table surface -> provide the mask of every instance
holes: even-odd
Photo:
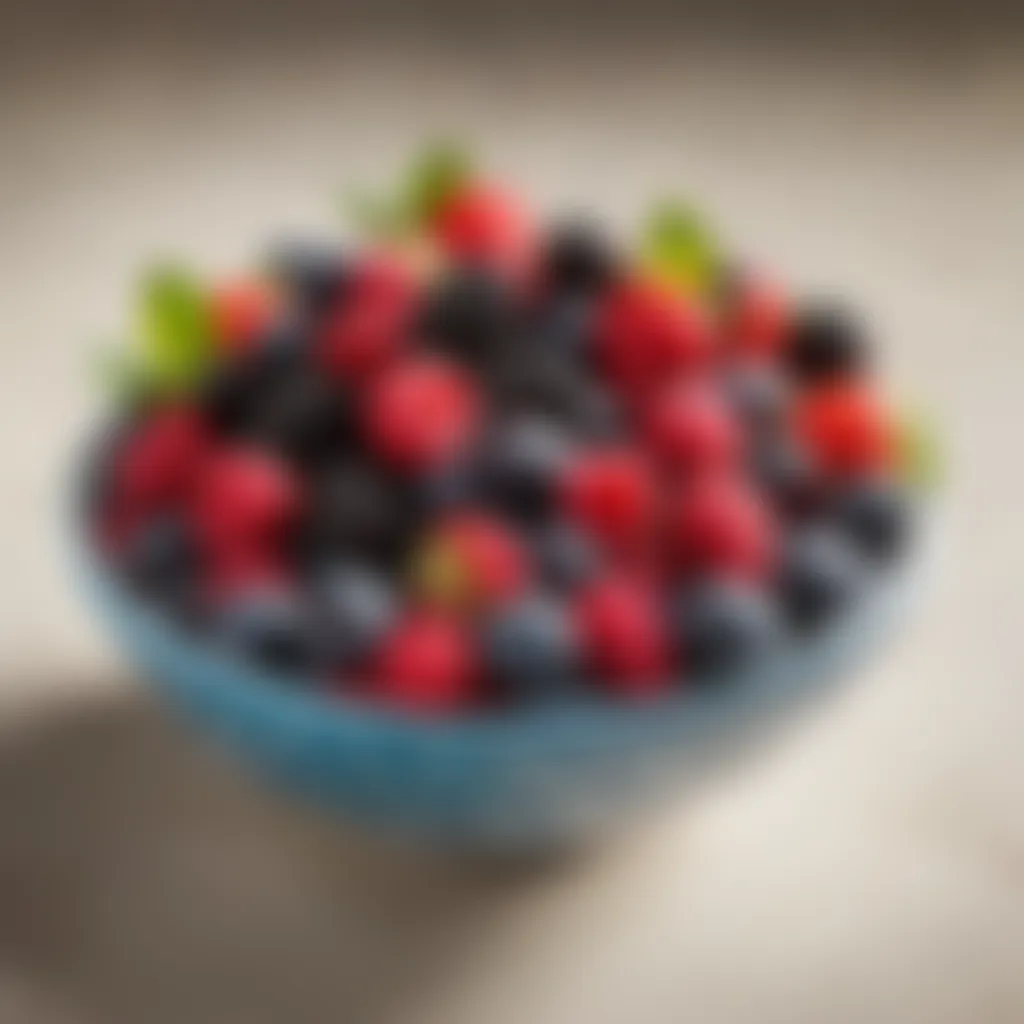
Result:
[[[850,52],[729,45],[677,35],[629,46],[494,45],[488,49],[332,38],[276,47],[93,44],[73,53],[10,54],[0,70],[0,276],[4,314],[0,484],[0,1020],[217,1024],[277,1022],[670,1022],[1019,1022],[1024,1016],[1024,713],[1019,581],[1024,573],[1020,511],[1024,296],[1019,277],[1024,223],[1024,63],[1009,42]],[[628,226],[653,192],[680,191],[699,198],[741,249],[770,262],[798,288],[843,293],[871,313],[896,392],[940,409],[952,460],[939,571],[911,630],[858,684],[746,769],[640,830],[588,855],[548,865],[465,865],[379,846],[322,824],[258,791],[157,708],[85,616],[69,585],[55,526],[65,459],[96,405],[86,383],[96,344],[120,335],[127,284],[145,255],[172,251],[210,269],[235,266],[277,225],[331,227],[339,185],[372,180],[394,168],[422,136],[438,129],[477,139],[485,156],[552,207],[582,200]]]

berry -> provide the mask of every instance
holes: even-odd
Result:
[[[722,391],[725,402],[750,434],[757,436],[777,433],[784,426],[791,396],[787,379],[777,368],[762,363],[746,362],[725,369],[722,381]]]
[[[368,296],[357,296],[328,314],[320,330],[317,352],[320,363],[334,379],[344,382],[361,382],[385,369],[397,359],[406,344],[412,309],[407,302],[372,294]]]
[[[743,446],[743,439],[740,427],[722,400],[708,386],[682,382],[670,386],[652,400],[645,417],[645,433],[651,452],[669,470],[689,476],[731,469],[739,462]]]
[[[910,525],[910,510],[904,495],[893,482],[882,479],[863,481],[838,497],[835,513],[837,523],[861,553],[870,558],[884,560],[892,557],[902,549],[907,541]]]
[[[269,261],[273,275],[296,297],[303,308],[314,314],[319,314],[337,303],[345,289],[349,268],[345,255],[334,245],[293,240],[280,244],[272,254]]]
[[[249,351],[272,325],[281,308],[280,296],[267,282],[256,280],[242,280],[223,284],[213,289],[210,300],[210,307],[214,337],[219,348],[226,353],[240,353]]]
[[[786,344],[791,322],[791,311],[788,299],[774,284],[761,278],[744,275],[734,283],[730,306],[725,323],[727,341],[732,351],[746,358],[757,360],[772,360],[781,355]]]
[[[128,578],[141,593],[158,599],[175,594],[193,579],[198,565],[198,554],[193,536],[186,520],[175,514],[165,514],[146,521],[130,540],[125,555],[125,567]]]
[[[152,412],[127,435],[118,449],[112,467],[112,487],[115,504],[124,512],[141,514],[186,498],[193,484],[208,446],[208,436],[205,424],[196,410],[182,404],[173,404]]]
[[[607,579],[593,585],[582,592],[576,603],[577,625],[581,635],[585,656],[592,670],[615,692],[632,697],[645,697],[654,695],[666,689],[670,658],[669,644],[655,594],[647,588],[627,580]]]
[[[529,331],[536,349],[554,356],[578,370],[585,370],[591,356],[594,334],[595,312],[594,303],[589,297],[571,294],[558,296],[547,302],[530,318]]]
[[[315,563],[323,559],[350,558],[366,558],[385,566],[395,565],[404,559],[415,518],[410,505],[397,485],[369,464],[355,458],[345,458],[327,465],[314,476],[306,513],[299,530],[298,543],[301,556]]]
[[[478,367],[511,342],[518,328],[519,315],[505,284],[483,267],[470,266],[456,269],[444,278],[428,299],[422,320],[421,333],[438,350],[471,367]]]
[[[796,409],[795,429],[826,473],[839,478],[861,476],[885,471],[893,466],[897,450],[896,427],[889,411],[875,392],[865,385],[857,382],[839,382],[810,389],[800,400]]]
[[[735,672],[764,657],[779,635],[777,617],[771,603],[761,591],[743,582],[731,579],[709,579],[687,586],[672,605],[675,644],[680,656],[696,680],[713,680]]]
[[[480,472],[486,496],[499,508],[524,521],[537,521],[550,513],[557,495],[557,487],[571,455],[571,444],[561,431],[538,417],[519,417],[501,425],[482,453]]]
[[[301,488],[289,466],[279,458],[254,448],[224,447],[207,458],[191,507],[203,552],[218,553],[276,547],[296,520],[302,507]]]
[[[554,522],[540,527],[533,537],[533,551],[542,581],[557,591],[575,591],[593,581],[601,570],[600,553],[589,535],[566,523]]]
[[[339,563],[323,572],[317,585],[322,618],[320,626],[326,636],[323,645],[332,663],[337,666],[349,667],[360,663],[375,650],[380,641],[394,626],[398,613],[398,600],[386,580],[378,573],[354,563]]]
[[[833,306],[814,306],[801,311],[793,326],[786,353],[787,364],[796,378],[804,383],[813,383],[860,375],[867,367],[868,355],[861,325],[844,310]]]
[[[410,615],[385,638],[376,658],[371,693],[387,704],[412,713],[432,715],[462,710],[475,699],[477,688],[477,657],[469,636],[456,618],[433,612],[418,612]]]
[[[217,615],[217,631],[222,641],[232,650],[270,669],[287,673],[304,673],[316,667],[318,652],[309,612],[295,594],[285,588],[268,587],[245,592],[224,603]]]
[[[419,552],[414,565],[414,574],[424,600],[457,607],[474,608],[507,602],[522,592],[529,580],[529,569],[526,554],[517,536],[500,521],[480,513],[462,512],[441,523]]]
[[[698,308],[677,294],[653,282],[635,279],[621,282],[612,289],[603,301],[596,328],[599,358],[612,381],[633,397],[642,396],[678,374],[692,372],[705,366],[711,354],[711,337],[708,324]]]
[[[812,526],[789,535],[784,547],[777,583],[783,609],[791,625],[798,630],[811,629],[834,617],[851,602],[863,582],[863,566],[850,545],[837,531],[821,526]]]
[[[520,206],[513,197],[491,186],[479,184],[462,188],[445,201],[435,217],[433,226],[435,235],[448,255],[455,261],[480,264],[505,270],[517,271],[522,269],[533,241],[533,228]]]
[[[549,237],[544,262],[545,279],[555,290],[578,294],[598,293],[610,284],[617,272],[617,259],[608,241],[593,222],[582,220],[560,224]]]
[[[387,463],[407,471],[426,471],[451,460],[469,446],[481,416],[481,404],[473,382],[452,365],[436,358],[422,357],[399,365],[385,374],[371,389],[365,412],[364,430],[371,447]]]
[[[416,276],[407,261],[395,252],[381,250],[365,255],[351,267],[345,298],[355,303],[365,302],[374,305],[381,304],[404,308],[410,308],[417,298],[419,286]]]
[[[667,516],[668,543],[680,566],[689,572],[713,572],[755,580],[761,579],[773,568],[776,544],[776,529],[766,505],[750,487],[739,479],[711,477],[697,482],[680,493],[670,505]]]
[[[658,495],[654,479],[647,464],[641,457],[627,449],[619,448],[581,453],[569,467],[563,483],[563,502],[567,517],[613,547],[631,547],[653,528],[657,512]]]
[[[755,445],[751,458],[751,471],[755,481],[774,509],[786,518],[803,518],[819,510],[825,495],[825,485],[816,463],[807,450],[797,439],[784,435],[761,438]]]
[[[336,453],[352,440],[354,433],[353,419],[348,396],[322,377],[311,372],[296,372],[287,375],[273,387],[255,416],[253,435],[287,458],[303,465],[318,463]]]
[[[576,681],[579,664],[580,650],[574,622],[563,607],[552,599],[530,595],[498,611],[488,622],[484,631],[482,645],[487,666],[502,688],[520,698],[538,700],[571,689]]]

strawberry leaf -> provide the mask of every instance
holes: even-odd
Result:
[[[705,293],[714,285],[721,263],[717,242],[706,223],[692,207],[676,202],[666,202],[656,207],[648,218],[641,240],[640,261],[651,273],[674,287],[693,293]]]
[[[428,147],[409,170],[402,191],[402,202],[414,226],[421,226],[433,218],[452,195],[462,188],[473,174],[472,163],[465,151],[453,143],[443,142]]]

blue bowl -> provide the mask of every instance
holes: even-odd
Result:
[[[826,692],[889,637],[908,601],[919,566],[921,543],[893,569],[875,579],[868,593],[841,621],[805,640],[787,642],[752,671],[715,687],[688,690],[646,707],[598,702],[510,711],[499,715],[437,721],[416,719],[277,678],[192,637],[144,605],[115,576],[92,545],[83,514],[82,482],[74,495],[71,530],[74,561],[94,605],[116,639],[167,700],[268,779],[350,821],[448,846],[527,851],[573,843],[605,831],[694,779],[750,743],[798,707]]]

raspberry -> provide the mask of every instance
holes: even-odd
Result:
[[[618,284],[604,300],[598,319],[596,340],[599,357],[612,380],[631,396],[639,398],[674,376],[701,368],[707,363],[711,353],[711,337],[707,321],[697,307],[658,284],[642,279],[633,279]]]
[[[568,517],[614,547],[629,547],[651,530],[655,521],[658,499],[656,485],[649,468],[643,458],[629,450],[623,448],[589,452],[580,456],[569,468],[564,483],[564,504]]]
[[[732,468],[740,462],[743,446],[743,435],[739,424],[723,401],[709,387],[684,383],[673,385],[653,399],[645,417],[645,432],[650,449],[667,469],[689,475]]]
[[[577,621],[586,657],[592,668],[614,691],[630,697],[642,698],[656,695],[667,688],[670,653],[670,645],[655,593],[645,586],[624,578],[603,580],[584,591],[576,603]]]
[[[759,277],[746,277],[738,282],[732,308],[726,315],[726,338],[729,349],[743,357],[758,360],[771,360],[781,355],[786,344],[792,320],[790,304],[784,293],[770,281]]]
[[[416,612],[407,617],[384,641],[375,662],[370,694],[388,704],[418,714],[441,714],[458,710],[471,702],[476,694],[477,658],[467,633],[456,619],[438,613]]]
[[[894,463],[897,447],[895,424],[878,395],[860,382],[840,382],[813,388],[805,394],[796,408],[796,429],[825,472],[840,478],[861,476],[890,469]]]
[[[406,343],[411,309],[406,302],[396,302],[393,298],[372,297],[359,299],[342,305],[327,317],[321,332],[318,351],[320,361],[331,376],[340,381],[359,381],[381,370],[394,361]]]
[[[398,468],[413,471],[428,470],[454,458],[471,440],[481,416],[480,400],[472,381],[454,366],[440,359],[421,357],[398,365],[383,375],[372,388],[365,412],[364,428],[370,444],[379,457]]]
[[[749,485],[736,478],[712,477],[697,482],[677,496],[668,509],[666,525],[668,545],[680,566],[686,571],[697,572],[711,571],[760,581],[772,570],[776,554],[776,529],[766,506]]]
[[[443,247],[452,258],[460,262],[475,263],[512,270],[522,270],[533,242],[533,228],[520,205],[509,195],[491,186],[473,185],[460,190],[443,205],[435,218],[434,230]]]

